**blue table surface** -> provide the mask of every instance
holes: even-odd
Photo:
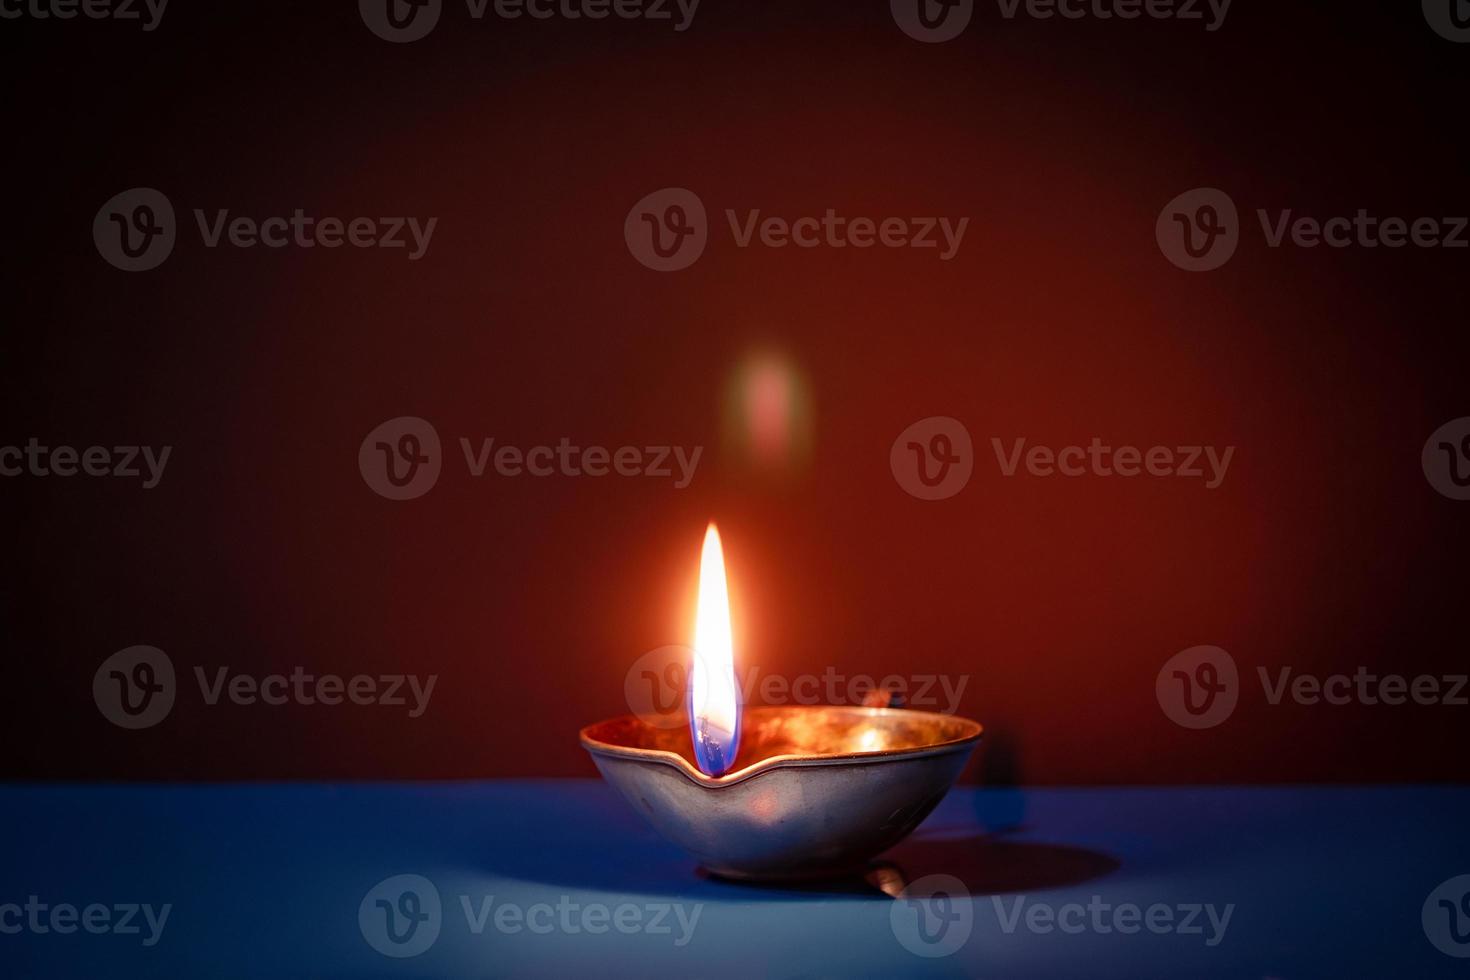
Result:
[[[899,902],[861,881],[796,888],[739,885],[704,876],[607,786],[591,779],[507,782],[0,787],[0,819],[7,855],[0,867],[0,976],[9,977],[813,977],[1465,977],[1470,959],[1454,958],[1431,944],[1420,912],[1439,884],[1470,871],[1470,787],[955,789],[910,839],[884,857],[908,881],[949,874],[964,892],[925,903]],[[405,905],[401,874],[431,882],[440,907],[414,878],[416,904]],[[1127,907],[1163,906],[1152,930],[1137,925]],[[399,945],[384,939],[390,911],[398,918]]]

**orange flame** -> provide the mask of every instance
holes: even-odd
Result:
[[[739,743],[740,706],[734,669],[733,643],[726,576],[721,539],[713,521],[705,534],[701,558],[698,599],[689,688],[689,717],[697,764],[708,775],[718,776],[728,770],[733,762]]]

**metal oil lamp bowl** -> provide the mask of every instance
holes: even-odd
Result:
[[[854,872],[908,835],[941,800],[963,768],[983,731],[977,722],[942,714],[908,709],[847,706],[746,707],[742,718],[743,734],[734,766],[724,776],[710,777],[697,769],[688,727],[657,728],[630,714],[585,727],[579,737],[604,777],[668,839],[694,856],[712,873],[730,878],[766,880],[828,877]]]

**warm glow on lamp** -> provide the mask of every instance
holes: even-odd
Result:
[[[960,774],[983,731],[976,722],[946,714],[881,705],[743,705],[736,674],[730,605],[721,536],[712,522],[704,536],[686,694],[692,753],[679,726],[669,728],[658,713],[652,722],[635,712],[583,728],[579,737],[600,771],[666,837],[696,857],[709,873],[739,880],[789,880],[868,874],[871,860],[904,838],[927,816]],[[659,681],[662,675],[642,669],[635,665],[637,679]]]

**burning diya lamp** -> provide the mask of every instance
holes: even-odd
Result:
[[[898,708],[850,706],[743,707],[738,693],[723,555],[719,533],[711,523],[703,545],[695,635],[687,686],[688,727],[658,728],[631,714],[583,728],[580,738],[604,777],[667,838],[694,856],[713,874],[740,879],[790,879],[832,876],[859,871],[872,858],[906,837],[941,800],[965,765],[983,730],[977,722],[942,714]]]

